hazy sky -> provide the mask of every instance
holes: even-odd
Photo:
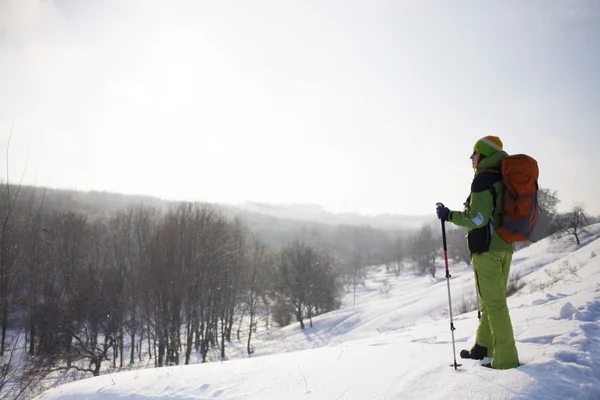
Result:
[[[600,1],[285,1],[247,1],[0,0],[0,154],[5,154],[10,130],[15,120],[9,152],[9,173],[12,181],[25,174],[24,182],[56,187],[155,195],[163,198],[225,202],[311,202],[337,212],[431,214],[438,200],[457,210],[468,194],[472,173],[469,157],[476,139],[491,134],[501,137],[508,153],[528,153],[540,163],[540,186],[558,190],[563,210],[583,201],[592,215],[600,212]],[[0,172],[6,181],[6,164],[1,162]]]

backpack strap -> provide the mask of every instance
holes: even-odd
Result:
[[[502,180],[502,173],[498,170],[489,169],[479,172],[474,178],[471,187],[471,192],[474,193],[481,192],[486,190],[490,190],[493,200],[493,205],[494,211],[496,208],[496,203],[497,193],[494,187],[494,184]]]

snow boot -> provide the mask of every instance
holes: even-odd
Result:
[[[487,358],[487,348],[476,344],[471,348],[470,352],[469,350],[462,350],[460,353],[461,358],[466,359],[472,359],[483,360],[486,356]]]

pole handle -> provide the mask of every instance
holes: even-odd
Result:
[[[442,218],[441,222],[442,230],[443,248],[446,253],[447,250],[447,243],[445,226],[445,222]],[[443,203],[439,202],[435,204],[438,207],[445,207]]]

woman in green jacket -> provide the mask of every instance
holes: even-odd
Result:
[[[507,369],[519,366],[518,355],[515,343],[512,325],[506,299],[506,291],[513,251],[513,244],[503,240],[494,229],[500,225],[502,216],[502,185],[500,173],[500,161],[509,155],[502,150],[503,143],[497,136],[486,136],[475,143],[471,159],[475,174],[471,187],[471,193],[463,211],[452,211],[441,205],[437,207],[437,214],[440,219],[468,228],[467,241],[480,298],[481,318],[477,331],[475,343],[471,350],[460,352],[463,358],[483,359],[487,357],[493,357],[492,363],[483,365],[496,369]]]

